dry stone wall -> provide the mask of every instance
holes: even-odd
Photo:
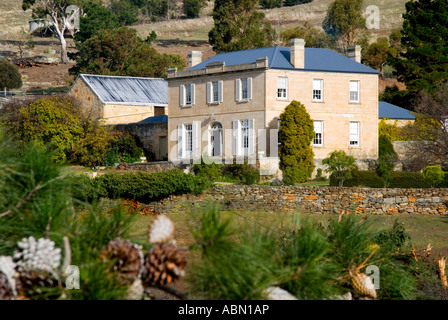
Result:
[[[360,188],[316,187],[291,187],[227,185],[223,186],[216,186],[202,195],[193,195],[173,196],[150,204],[151,209],[163,213],[184,211],[192,205],[197,205],[206,200],[217,201],[225,210],[260,210],[267,211],[296,210],[313,213],[345,213],[354,212],[358,214],[429,214],[440,215],[447,214],[448,198],[448,189],[382,189]]]

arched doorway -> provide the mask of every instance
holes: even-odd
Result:
[[[222,136],[223,138],[222,130],[222,124],[218,122],[215,122],[210,125],[210,147],[211,145],[210,152],[211,156],[215,157],[216,156],[222,156],[222,143],[223,141]]]

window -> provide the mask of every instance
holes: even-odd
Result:
[[[359,81],[350,81],[350,102],[359,102]]]
[[[208,104],[212,104],[221,103],[222,102],[223,82],[224,81],[214,81],[212,82],[207,82],[207,102]]]
[[[254,119],[250,119],[246,120],[233,120],[233,151],[235,156],[251,155],[255,153],[255,138]]]
[[[314,129],[315,135],[313,141],[313,145],[316,146],[323,146],[323,121],[314,121]]]
[[[185,135],[186,141],[185,145],[186,155],[184,155],[188,158],[190,158],[192,154],[193,150],[193,128],[192,124],[186,124],[185,127]]]
[[[236,79],[236,88],[235,86],[236,100],[238,102],[243,101],[247,101],[252,99],[252,78],[244,78],[240,79]]]
[[[243,151],[243,154],[248,154],[249,144],[249,121],[247,120],[242,120],[241,123],[241,130],[242,134],[241,135],[242,139],[241,143]]]
[[[313,80],[313,101],[323,101],[323,80]]]
[[[350,122],[350,146],[359,146],[359,122]]]
[[[287,78],[283,77],[278,77],[278,85],[277,94],[279,99],[287,99]]]
[[[193,84],[189,84],[185,85],[181,85],[180,88],[180,103],[181,107],[187,106],[191,106],[195,104],[195,85]]]

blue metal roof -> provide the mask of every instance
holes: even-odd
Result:
[[[275,69],[284,69],[297,70],[290,62],[290,47],[271,47],[223,53],[217,55],[187,70],[193,70],[204,69],[208,63],[217,62],[225,62],[226,66],[236,65],[256,62],[256,58],[268,57],[269,67]],[[344,56],[329,49],[319,48],[305,48],[305,68],[300,70],[312,71],[335,72],[359,73],[370,74],[379,74],[379,72]]]
[[[379,104],[379,118],[382,119],[388,119],[409,120],[415,120],[415,116],[408,110],[389,103],[380,101]]]
[[[154,78],[126,77],[118,76],[91,75],[86,74],[79,75],[94,92],[103,103],[108,104],[142,105],[168,106],[168,85],[166,79]]]
[[[159,116],[155,116],[147,118],[137,123],[140,123],[138,124],[156,123],[167,123],[168,121],[168,116],[166,115],[161,115]]]

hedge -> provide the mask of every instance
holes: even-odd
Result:
[[[142,172],[130,173],[123,173],[113,172],[104,174],[92,179],[84,175],[77,175],[69,177],[73,196],[82,201],[91,201],[96,198],[105,197],[113,199],[119,198],[132,199],[143,202],[148,202],[164,198],[170,195],[191,193],[198,194],[211,186],[207,178],[203,176],[195,176],[183,173],[180,169],[174,169],[168,171],[151,174]]]
[[[429,182],[423,178],[422,173],[416,172],[391,172],[391,179],[388,185],[389,188],[430,188],[431,186]],[[352,178],[344,181],[344,187],[359,187],[382,188],[384,187],[384,180],[373,171],[354,171],[352,174]],[[444,188],[448,188],[448,174],[445,174],[444,181],[435,187]],[[338,181],[334,178],[330,176],[330,186],[338,186]]]

